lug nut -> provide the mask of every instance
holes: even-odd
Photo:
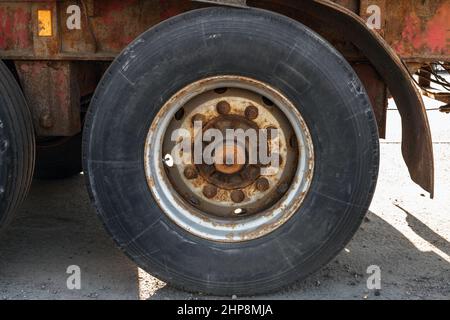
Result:
[[[188,180],[192,180],[197,178],[198,177],[198,173],[195,167],[191,165],[188,165],[184,170],[184,175]]]
[[[235,190],[231,192],[231,200],[236,203],[240,203],[244,201],[245,197],[245,195],[243,191],[239,190]]]
[[[214,198],[217,194],[218,191],[216,186],[211,185],[206,185],[203,189],[203,193],[205,197],[209,199]]]
[[[249,120],[254,120],[258,117],[259,113],[258,109],[254,106],[248,106],[245,111],[245,117]]]
[[[270,185],[269,181],[265,178],[259,178],[256,182],[256,186],[257,190],[261,191],[261,192],[265,191],[269,189]]]
[[[226,115],[226,114],[230,113],[231,109],[231,107],[229,103],[225,101],[221,101],[217,104],[216,108],[218,113],[222,115]]]
[[[206,121],[206,119],[204,115],[202,114],[195,114],[192,118],[192,124],[194,124],[196,122],[202,122],[204,124]]]

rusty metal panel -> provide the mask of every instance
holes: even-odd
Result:
[[[397,52],[401,56],[405,59],[412,60],[450,60],[450,0],[425,0],[421,1],[409,0],[401,0],[397,1],[388,1],[386,15],[386,32],[385,39]]]
[[[385,83],[381,77],[376,71],[373,66],[367,63],[358,63],[352,65],[352,66],[358,75],[364,85],[369,97],[377,120],[380,138],[385,138],[386,134],[386,118],[388,103],[388,91]]]
[[[51,3],[35,3],[31,4],[31,20],[33,21],[31,30],[32,34],[33,44],[33,55],[40,56],[53,56],[59,52],[60,48],[60,29],[58,25],[58,19],[56,1]],[[44,10],[50,11],[51,17],[51,35],[45,35],[43,36],[39,34],[42,30],[42,26],[39,20],[38,12]]]
[[[60,26],[61,38],[61,43],[60,54],[88,55],[94,55],[97,51],[97,43],[96,38],[92,30],[91,22],[89,18],[94,15],[93,1],[87,1],[92,5],[81,6],[77,6],[81,3],[78,1],[63,1],[58,4],[58,15],[61,20]]]
[[[0,56],[13,59],[24,59],[111,60],[142,32],[167,18],[204,5],[193,1],[179,0],[142,1],[138,0],[110,0],[106,1],[94,0],[77,1],[73,0],[23,1],[10,1],[0,0]],[[381,28],[374,28],[397,52],[403,58],[409,61],[438,60],[450,60],[450,0],[399,0],[395,1],[379,0],[333,0],[337,4],[357,14],[368,23],[380,20]],[[37,10],[52,9],[52,24],[54,33],[53,37],[38,37]],[[70,20],[75,11],[69,9],[74,6],[79,10],[79,28],[69,28]],[[246,0],[247,5],[270,7],[271,1]],[[226,3],[234,5],[243,5],[244,1],[227,0]],[[379,19],[373,10],[378,7],[381,12]],[[273,4],[288,3],[289,1],[275,0]],[[333,37],[337,39],[335,45],[342,46],[342,41],[337,37]]]
[[[371,30],[378,32],[381,36],[385,36],[386,23],[387,9],[387,0],[361,0],[360,3],[359,14],[366,23]]]
[[[94,1],[96,15],[90,18],[92,29],[98,44],[98,51],[106,53],[118,53],[138,36],[152,26],[170,17],[192,9],[193,3],[189,1],[166,0],[160,1],[117,0],[109,1]]]
[[[38,136],[71,136],[81,132],[80,109],[80,96],[76,69],[73,63],[53,61],[54,62],[18,61],[16,65],[17,70],[23,90],[29,106],[32,112],[35,130]]]
[[[7,52],[12,55],[18,55],[31,54],[32,46],[32,34],[30,20],[31,22],[31,10],[30,6],[17,3],[0,3],[0,52]]]
[[[160,22],[170,17],[201,6],[191,1],[185,0],[162,0],[158,1],[122,0],[112,0],[104,1],[94,0],[76,1],[72,0],[20,1],[0,0],[0,57],[5,59],[44,60],[112,60],[129,44],[140,34]],[[39,36],[39,27],[38,10],[52,10],[53,37]],[[71,21],[75,14],[79,27]],[[19,30],[20,34],[15,34],[14,30]]]

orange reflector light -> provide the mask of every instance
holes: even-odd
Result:
[[[52,28],[52,11],[50,10],[38,10],[38,35],[44,37],[49,37],[53,35]]]

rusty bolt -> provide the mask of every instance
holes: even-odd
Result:
[[[259,113],[258,109],[254,106],[248,106],[245,111],[245,115],[248,120],[254,120],[258,117]]]
[[[52,128],[54,124],[52,116],[48,113],[44,113],[46,114],[41,115],[39,121],[40,126],[46,129]]]
[[[256,182],[256,186],[257,190],[261,191],[261,192],[265,191],[269,189],[270,185],[269,181],[265,178],[259,178]]]
[[[203,193],[205,197],[209,199],[213,198],[217,195],[218,189],[217,191],[217,187],[214,186],[209,184],[210,185],[206,185],[203,189]]]
[[[195,114],[192,118],[192,124],[194,124],[196,122],[202,122],[204,124],[206,121],[206,117],[202,114]]]
[[[226,115],[226,114],[230,113],[231,109],[231,107],[229,103],[225,101],[221,101],[217,104],[216,108],[218,113],[222,115]]]
[[[236,203],[240,203],[244,201],[245,197],[245,195],[243,191],[239,190],[235,190],[231,192],[231,200]]]
[[[192,180],[197,178],[198,177],[198,173],[195,167],[191,165],[190,165],[186,167],[184,171],[184,175],[187,179]]]

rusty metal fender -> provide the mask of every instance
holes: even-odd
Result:
[[[343,7],[329,1],[294,1],[288,0],[283,2],[299,9],[304,10],[316,18],[321,19],[331,27],[342,29],[353,30],[346,33],[346,37],[364,54],[385,81],[396,103],[402,119],[402,149],[403,157],[409,170],[412,180],[430,193],[432,198],[434,194],[434,163],[431,133],[425,107],[420,93],[411,79],[408,71],[397,54],[384,40],[379,34],[369,29],[360,17]]]
[[[329,28],[337,30],[351,30],[351,32],[343,32],[344,37],[356,46],[374,67],[386,83],[397,105],[402,121],[402,154],[413,181],[430,193],[432,198],[434,194],[434,164],[431,133],[425,107],[420,93],[414,84],[407,69],[397,54],[379,34],[369,29],[359,16],[340,5],[327,0],[264,0],[230,1],[215,0],[207,2],[214,2],[218,4],[246,6],[264,8],[294,17],[296,11],[324,24]]]

